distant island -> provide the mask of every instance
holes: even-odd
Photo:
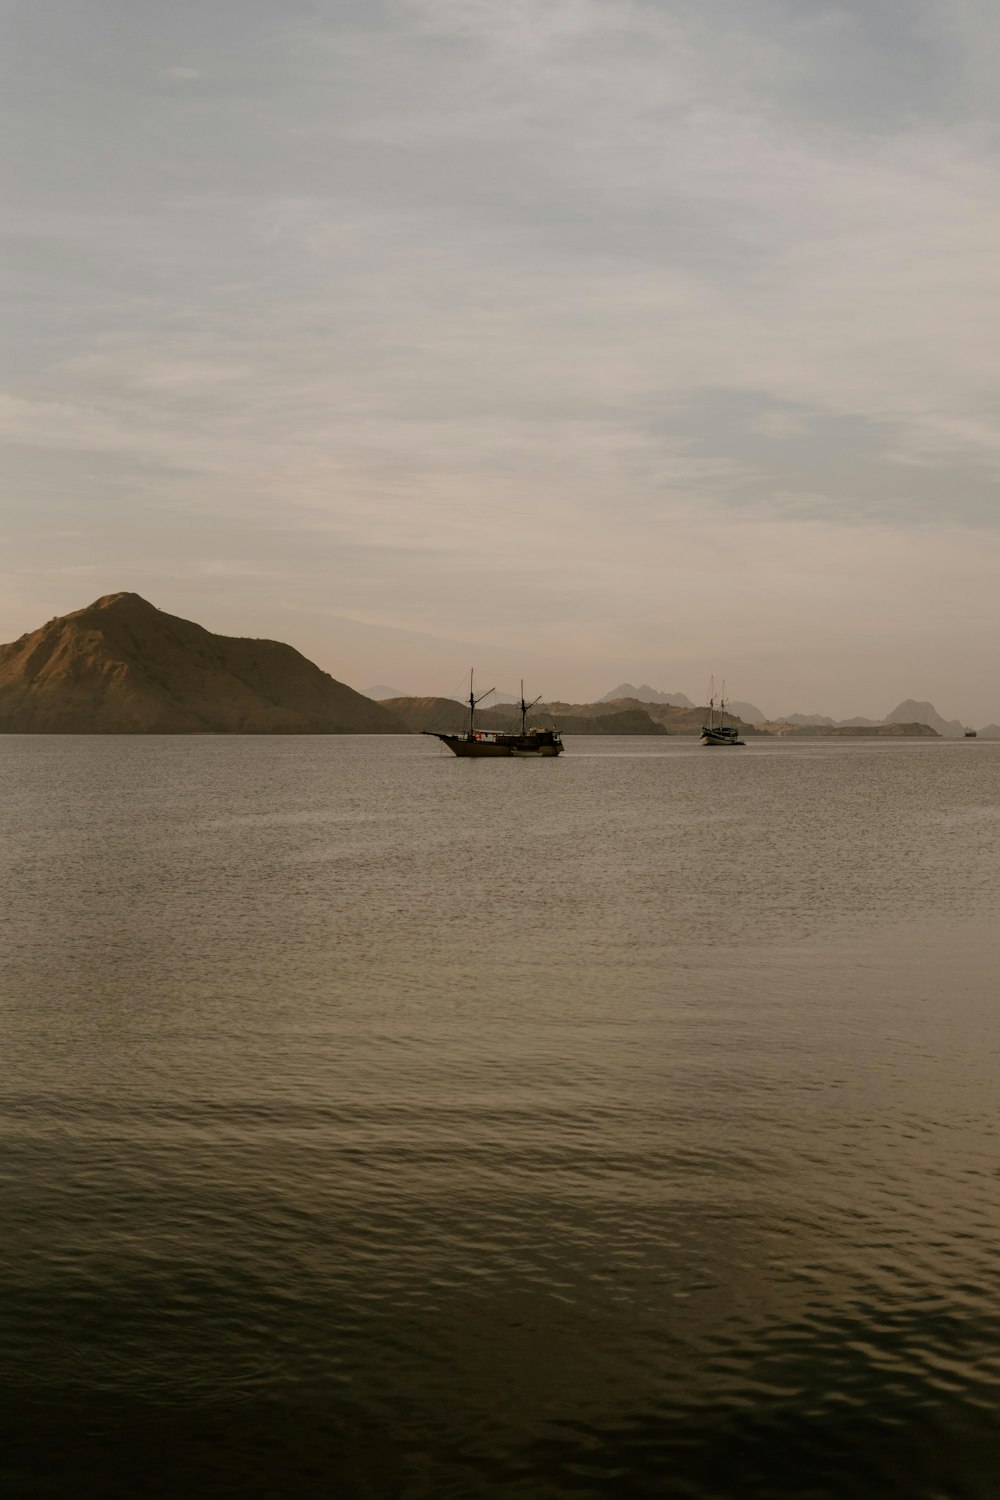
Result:
[[[293,648],[276,641],[218,636],[198,625],[163,612],[132,592],[108,594],[82,610],[60,617],[0,649],[0,733],[187,734],[199,733],[284,734],[402,733],[404,727],[388,710],[331,677]]]
[[[958,720],[946,721],[929,702],[907,699],[896,706],[881,721],[857,718],[838,721],[823,715],[794,714],[768,724],[769,732],[780,734],[795,733],[828,735],[853,730],[861,732],[875,729],[888,730],[891,726],[921,723],[933,729],[939,736],[947,738],[962,738],[966,727]]]

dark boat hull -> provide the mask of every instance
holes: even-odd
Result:
[[[470,740],[466,737],[441,734],[437,736],[456,756],[476,758],[510,758],[512,753],[510,747],[489,741],[479,740]]]
[[[712,746],[742,746],[746,743],[739,738],[736,730],[715,729],[704,727],[701,733],[701,744]]]
[[[490,738],[440,733],[436,735],[456,756],[474,758],[554,758],[563,752],[562,742],[553,735],[498,735]]]

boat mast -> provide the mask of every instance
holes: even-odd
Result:
[[[531,702],[527,704],[524,698],[524,694],[523,679],[520,684],[520,706],[522,722],[521,733],[523,739],[526,735],[526,715],[528,710],[540,701],[541,695]]]
[[[468,702],[470,714],[468,734],[469,739],[474,738],[474,714],[477,704],[494,692],[494,687],[476,697],[474,694],[473,682],[474,668],[470,670],[470,690]]]

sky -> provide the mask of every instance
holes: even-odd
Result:
[[[588,702],[624,679],[704,699],[711,674],[766,711],[881,716],[903,698],[930,699],[947,718],[1000,723],[1000,399],[1000,10],[972,0],[216,0],[7,0],[0,29],[6,327],[0,394],[0,640],[122,588],[219,632],[285,639],[351,685],[452,693],[470,666],[499,687]]]

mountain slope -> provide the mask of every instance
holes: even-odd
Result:
[[[726,707],[727,715],[735,716],[746,723],[752,724],[763,721],[767,718],[764,712],[755,705],[746,701],[736,700],[726,700]]]
[[[196,624],[162,612],[135,593],[119,593],[106,596],[0,648],[0,733],[395,733],[403,729],[390,712],[338,682],[291,647],[278,642],[215,635]]]

